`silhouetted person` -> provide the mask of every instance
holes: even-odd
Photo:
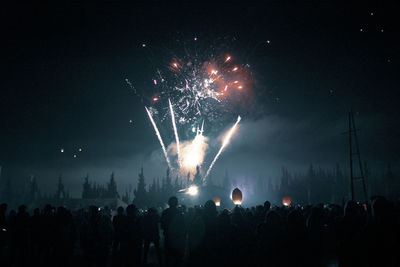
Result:
[[[397,223],[393,204],[382,197],[377,197],[372,202],[372,220],[367,229],[365,237],[366,237],[368,262],[371,266],[395,266],[399,264],[400,259],[399,255],[400,243],[399,244],[400,236],[400,230],[397,216]]]
[[[128,230],[127,219],[125,215],[124,214],[124,208],[122,207],[118,207],[117,210],[117,215],[114,216],[112,222],[114,229],[113,247],[112,250],[113,259],[116,265],[120,265],[121,263],[121,255],[120,251],[121,247],[121,241],[125,238],[127,238]]]
[[[157,213],[156,209],[152,208],[150,208],[146,214],[144,216],[142,222],[142,226],[144,242],[144,248],[143,261],[144,265],[147,264],[147,260],[149,248],[151,243],[153,243],[155,247],[157,256],[158,263],[161,265],[162,264],[161,257],[160,244],[159,240],[160,238],[159,231],[159,227],[160,217]]]
[[[59,207],[55,216],[55,240],[54,253],[56,261],[56,266],[70,266],[71,259],[73,255],[73,251],[76,238],[76,231],[75,226],[73,222],[71,213],[63,207]]]
[[[283,246],[284,238],[282,226],[282,220],[280,216],[276,211],[272,210],[267,213],[265,220],[265,222],[259,225],[257,231],[257,266],[285,266],[284,262],[287,258],[283,257],[286,253]]]
[[[127,206],[126,211],[127,217],[127,225],[128,233],[126,239],[121,240],[121,252],[124,256],[126,250],[126,258],[125,263],[126,261],[127,266],[140,266],[141,260],[141,256],[143,240],[140,218],[138,215],[138,211],[136,207],[132,204]]]
[[[169,207],[162,213],[161,222],[165,240],[165,258],[167,266],[177,266],[181,265],[183,259],[186,237],[184,216],[181,212],[177,207],[178,203],[178,199],[175,197],[170,197],[169,202],[168,200]]]
[[[339,248],[338,253],[340,266],[361,266],[366,264],[366,258],[361,256],[365,250],[364,245],[366,245],[361,242],[362,238],[362,234],[364,233],[365,222],[360,207],[356,202],[352,201],[348,201],[346,204],[345,209],[343,220],[339,226]]]
[[[81,242],[87,264],[90,266],[106,266],[107,264],[109,248],[112,239],[112,235],[110,221],[101,216],[97,207],[91,206],[89,210],[88,216],[86,221],[83,225],[81,231]]]

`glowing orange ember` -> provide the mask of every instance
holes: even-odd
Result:
[[[291,202],[291,198],[289,196],[285,196],[284,198],[283,196],[282,203],[284,206],[290,206]]]
[[[216,195],[213,199],[214,202],[217,207],[221,205],[221,199],[217,196]]]

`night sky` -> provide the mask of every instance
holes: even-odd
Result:
[[[400,158],[400,134],[398,104],[399,36],[396,24],[398,9],[394,2],[376,1],[376,5],[360,3],[351,5],[344,1],[268,1],[262,4],[255,1],[223,2],[184,1],[169,3],[150,1],[134,4],[106,1],[102,3],[82,4],[77,1],[69,4],[27,5],[8,3],[2,7],[1,21],[2,35],[1,42],[2,64],[0,108],[0,164],[3,178],[8,177],[18,184],[35,174],[43,191],[52,191],[56,186],[58,176],[62,174],[66,185],[74,195],[79,195],[83,178],[88,172],[90,178],[100,183],[106,182],[114,171],[121,190],[127,184],[136,185],[138,171],[143,163],[147,182],[163,175],[167,166],[158,142],[141,100],[126,83],[126,78],[142,91],[151,91],[154,66],[162,66],[167,55],[156,57],[167,51],[180,55],[182,47],[192,47],[195,41],[202,47],[224,47],[225,51],[250,66],[252,86],[239,110],[242,120],[239,129],[215,166],[212,177],[220,177],[227,170],[234,179],[249,179],[260,175],[271,178],[278,178],[281,165],[295,171],[306,171],[310,163],[325,167],[333,167],[337,161],[347,168],[347,136],[340,134],[347,130],[347,114],[352,108],[359,130],[361,156],[377,173],[382,173],[389,162],[396,171]],[[227,114],[226,126],[211,130],[215,139],[230,127],[238,114]],[[215,155],[217,147],[210,147],[210,154]],[[172,129],[167,137],[173,141]]]

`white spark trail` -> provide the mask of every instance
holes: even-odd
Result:
[[[171,118],[173,126],[176,142],[177,150],[178,162],[180,162],[180,147],[179,138],[176,125],[174,112],[173,109],[170,99],[168,99],[169,103],[170,112],[171,114]]]
[[[159,131],[156,125],[150,112],[146,106],[145,108],[146,110],[150,120],[152,124],[159,141],[163,151],[168,165],[171,170],[172,168],[172,167],[170,163],[166,149]]]
[[[203,182],[207,178],[215,163],[224,149],[229,143],[232,136],[235,130],[241,119],[241,118],[239,115],[235,124],[234,124],[225,137],[221,146],[221,147],[218,152],[211,164],[207,171],[205,177],[204,175]]]

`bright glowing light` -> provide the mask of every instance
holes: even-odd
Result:
[[[243,198],[241,190],[239,188],[235,188],[232,192],[231,199],[232,199],[234,204],[236,205],[240,205],[242,204],[242,200]]]
[[[163,151],[165,158],[170,169],[172,169],[172,167],[170,163],[166,149],[163,141],[158,129],[150,112],[146,106],[145,108],[147,113],[155,131],[157,137],[159,141]]]
[[[219,197],[217,196],[213,198],[213,200],[216,206],[219,207],[221,205],[221,201]]]
[[[204,180],[206,179],[215,163],[218,158],[227,144],[229,144],[231,138],[234,132],[237,127],[238,123],[240,122],[241,118],[239,115],[236,122],[229,131],[227,135],[225,137],[222,144],[220,149],[212,162],[206,174],[203,179]]]
[[[234,81],[235,84],[239,83],[237,82],[239,81]]]
[[[242,86],[238,86],[238,89],[242,89],[244,87]]]
[[[176,68],[178,67],[178,64],[176,63],[171,64]]]
[[[207,138],[200,133],[198,133],[195,138],[191,141],[181,143],[179,163],[181,172],[182,174],[186,174],[189,172],[193,174],[196,170],[196,167],[202,165],[204,158],[206,154],[206,150],[208,149]]]
[[[129,123],[132,124],[133,122],[133,120],[129,120]]]
[[[146,45],[145,43],[142,43],[142,46],[143,48],[147,46]]]
[[[178,160],[179,162],[180,154],[180,149],[179,138],[177,129],[176,125],[174,112],[170,99],[168,99],[169,103],[170,112],[171,114],[171,118],[173,126],[173,128],[175,136],[177,149]]]
[[[230,56],[227,56],[225,62],[227,62],[232,58]]]
[[[77,156],[78,155],[74,154],[73,157],[76,158]]]
[[[187,194],[192,195],[190,196],[194,196],[198,195],[198,187],[196,186],[190,186],[187,190]]]
[[[238,67],[234,67],[233,70],[233,71],[237,71],[238,69]]]
[[[82,148],[79,148],[78,151],[81,152],[82,152]]]
[[[158,97],[154,97],[153,100],[155,102],[156,102],[160,99]]]
[[[64,153],[64,149],[62,147],[60,150],[61,153]]]
[[[291,198],[289,196],[285,196],[284,198],[283,196],[282,203],[284,206],[290,206],[291,202]]]
[[[211,70],[211,74],[215,75],[219,72],[217,70]]]
[[[224,91],[227,91],[228,87],[228,85],[225,85]]]
[[[154,85],[157,85],[157,80],[155,78],[153,81]]]

